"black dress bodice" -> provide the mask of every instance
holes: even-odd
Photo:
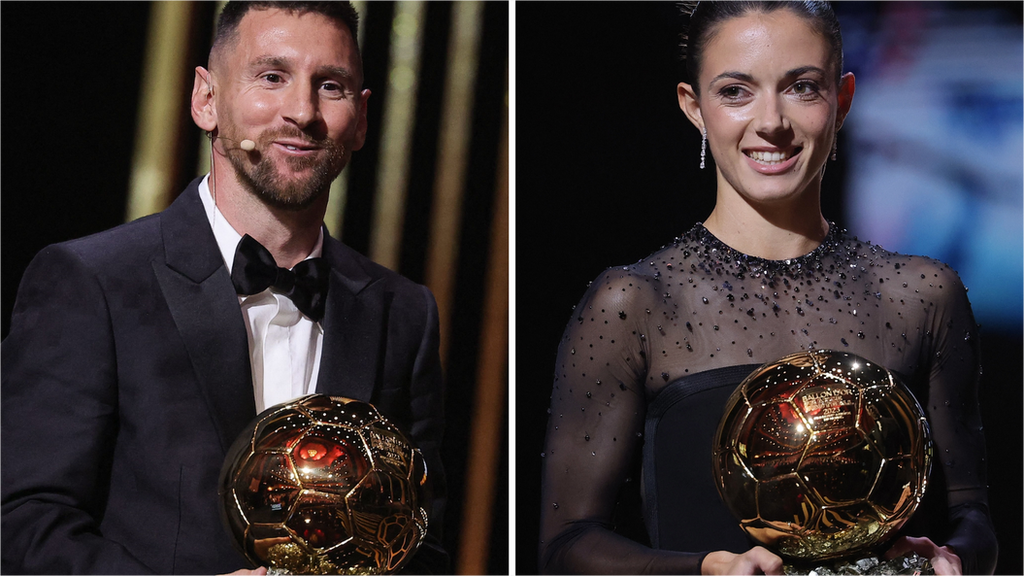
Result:
[[[752,545],[718,495],[713,480],[711,468],[713,439],[728,398],[740,382],[756,369],[758,365],[742,365],[715,369],[684,377],[667,385],[648,406],[644,430],[642,489],[643,515],[648,537],[653,547],[669,550],[725,550],[741,554]],[[699,518],[692,521],[680,521],[680,517],[695,516],[694,511],[700,511]]]
[[[732,250],[699,225],[633,265],[609,268],[593,282],[574,311],[559,346],[543,462],[541,569],[561,573],[699,573],[703,553],[713,550],[745,551],[750,546],[720,501],[710,476],[710,443],[728,395],[743,378],[761,364],[801,350],[830,349],[854,353],[902,375],[925,410],[932,428],[940,486],[931,486],[930,499],[939,501],[943,523],[915,524],[915,535],[954,545],[968,572],[994,569],[995,543],[987,513],[983,436],[977,402],[977,385],[980,372],[977,330],[963,284],[952,269],[930,258],[897,254],[852,237],[833,225],[819,247],[800,258],[767,261]],[[638,454],[643,461],[644,518],[652,548],[615,534],[612,519],[619,490],[636,472]]]

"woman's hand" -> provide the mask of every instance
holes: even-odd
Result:
[[[725,551],[717,551],[707,554],[701,565],[701,574],[750,575],[760,574],[771,575],[782,575],[783,562],[780,557],[762,547],[757,546],[742,554],[736,554]]]
[[[926,537],[912,537],[904,536],[897,540],[885,555],[885,560],[897,557],[911,551],[929,559],[936,575],[951,575],[958,576],[962,574],[962,567],[960,558],[956,555],[952,549],[946,546],[938,546]]]

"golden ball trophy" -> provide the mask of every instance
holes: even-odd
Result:
[[[427,473],[421,453],[370,404],[344,398],[314,394],[268,408],[251,423],[230,449],[221,472],[219,491],[224,519],[241,552],[255,565],[268,567],[270,574],[391,574],[404,567],[427,532],[427,514],[420,506]]]
[[[853,354],[824,350],[792,354],[758,368],[739,385],[728,401],[714,441],[712,466],[718,492],[747,534],[784,558],[786,574],[932,574],[928,560],[913,553],[885,561],[876,554],[914,513],[926,489],[932,458],[932,446],[927,419],[910,390],[885,368]]]

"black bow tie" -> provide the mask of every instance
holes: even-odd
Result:
[[[244,295],[258,294],[268,288],[272,288],[290,299],[300,311],[315,322],[320,321],[323,317],[329,281],[329,265],[321,258],[310,258],[299,263],[291,270],[279,267],[268,250],[249,235],[245,235],[237,247],[233,263],[231,278],[237,294]]]

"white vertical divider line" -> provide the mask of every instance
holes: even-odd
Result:
[[[507,169],[509,193],[508,202],[508,275],[509,280],[507,297],[508,315],[508,382],[507,407],[508,419],[508,475],[507,492],[508,508],[507,512],[509,534],[507,552],[509,574],[517,574],[516,558],[517,534],[515,509],[517,511],[516,484],[516,405],[517,396],[516,361],[516,306],[515,302],[516,290],[516,262],[515,258],[516,234],[515,196],[516,186],[515,178],[516,110],[515,102],[516,86],[516,19],[515,2],[509,2],[508,15],[509,19],[508,90],[506,94],[508,165]],[[535,542],[519,542],[519,546],[534,546]],[[524,572],[532,571],[535,567],[523,567]],[[526,506],[535,505],[531,502],[525,502]]]

